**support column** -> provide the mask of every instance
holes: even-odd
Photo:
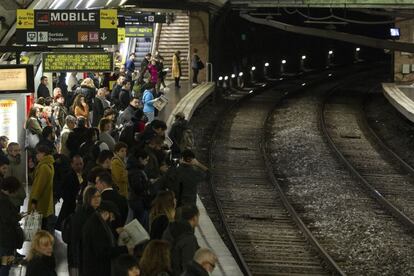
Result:
[[[202,11],[191,11],[190,14],[190,59],[192,59],[194,48],[198,49],[198,55],[201,59],[205,65],[209,60],[209,13]],[[198,77],[198,81],[202,82],[206,80],[206,72],[207,68],[203,68],[205,69],[200,70]],[[190,69],[190,81],[192,78],[191,61],[189,61]]]

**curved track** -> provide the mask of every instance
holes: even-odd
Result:
[[[235,245],[235,249],[239,254],[247,275],[315,275],[344,274],[329,256],[309,245],[306,229],[301,231],[294,219],[295,214],[292,208],[290,213],[286,208],[288,204],[281,189],[275,188],[275,181],[268,175],[266,159],[263,155],[260,143],[264,135],[266,118],[286,91],[298,90],[313,81],[326,79],[328,72],[303,80],[290,81],[282,85],[278,85],[277,89],[269,89],[229,110],[222,120],[222,124],[217,129],[213,139],[215,143],[211,148],[211,168],[213,168],[212,179],[214,193],[217,198],[218,207],[222,214],[222,220],[230,234],[230,238]],[[322,258],[327,265],[322,264]],[[319,244],[314,240],[312,244]]]
[[[320,126],[320,115],[319,111],[326,94],[333,89],[348,93],[351,89],[358,93],[369,89],[369,85],[364,84],[370,76],[361,74],[362,81],[349,81],[341,87],[331,87],[324,85],[317,89],[311,89],[307,92],[297,97],[290,97],[275,109],[268,124],[269,128],[268,138],[274,172],[293,206],[315,236],[328,252],[346,273],[350,275],[411,275],[414,271],[414,265],[411,257],[414,252],[414,239],[412,235],[374,200],[356,183],[354,178],[333,155]],[[359,137],[351,132],[346,135],[350,141]],[[342,102],[350,101],[352,95],[346,94]],[[344,110],[339,106],[335,114],[339,116]],[[327,124],[337,132],[337,126]],[[333,107],[341,104],[333,103]]]

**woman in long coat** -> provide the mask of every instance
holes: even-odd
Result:
[[[43,217],[42,222],[42,229],[47,230],[52,233],[53,229],[53,225],[48,225],[48,222],[54,214],[53,189],[54,167],[54,159],[51,154],[52,150],[48,146],[44,145],[40,145],[36,147],[36,159],[39,161],[35,169],[33,181],[32,188],[29,200],[29,210],[35,210],[40,213]]]
[[[172,65],[172,76],[174,77],[175,81],[175,87],[176,87],[180,88],[179,81],[180,81],[181,73],[181,66],[180,51],[176,51],[173,56]]]

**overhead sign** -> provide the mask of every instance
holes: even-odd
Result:
[[[128,26],[124,29],[126,29],[126,37],[152,37],[153,35],[153,27],[151,26]]]
[[[16,24],[16,28],[19,29],[33,29],[34,27],[34,10],[26,10],[20,9],[18,10],[17,11]]]
[[[118,28],[118,43],[122,43],[125,42],[126,33],[126,29],[124,28]]]
[[[50,45],[65,44],[100,44],[108,45],[117,44],[117,10],[107,9],[109,10],[17,10],[17,15],[18,19],[16,29],[16,41],[20,44],[46,44]]]
[[[33,65],[0,65],[0,93],[12,93],[19,92],[28,93],[33,92],[34,88],[33,69]]]
[[[108,72],[113,71],[113,53],[99,53],[42,53],[42,58],[43,72]]]
[[[164,14],[148,13],[144,13],[146,14],[123,14],[119,17],[123,17],[125,21],[125,25],[136,25],[152,23],[166,23],[166,15]]]

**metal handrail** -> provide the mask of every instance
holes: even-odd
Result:
[[[213,64],[209,62],[207,62],[206,65],[206,81],[208,82],[212,82],[213,78]]]

